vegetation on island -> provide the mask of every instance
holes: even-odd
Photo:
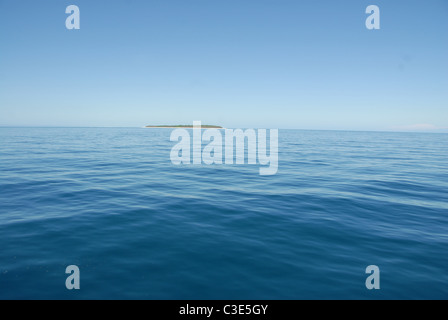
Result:
[[[193,128],[193,125],[147,125],[146,128]],[[208,129],[212,128],[219,129],[223,129],[223,127],[214,125],[201,125],[201,128],[205,128]]]

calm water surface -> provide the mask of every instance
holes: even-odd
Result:
[[[279,130],[279,170],[276,176],[259,176],[259,165],[174,166],[169,159],[171,129],[111,128],[0,128],[0,299],[122,299],[331,299],[448,298],[448,134],[385,133]],[[65,267],[77,264],[81,270],[81,291],[70,291],[65,288]],[[369,291],[365,288],[365,267],[377,264],[381,270],[381,290]]]

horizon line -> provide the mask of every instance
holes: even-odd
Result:
[[[381,130],[380,129],[376,130],[347,129],[311,129],[289,128],[264,128],[260,127],[255,129],[269,129],[288,130],[311,131],[327,131],[350,132],[367,132],[390,133],[421,133],[444,134],[448,134],[448,130],[447,129],[423,130],[393,130],[389,129]],[[57,126],[41,125],[43,126],[36,125],[32,126],[22,125],[0,125],[0,128],[62,128],[105,128],[103,129],[111,128],[120,128],[149,129],[145,126]],[[224,127],[221,129],[247,129],[251,127]],[[165,128],[161,127],[158,129],[174,129],[172,128]],[[192,128],[183,128],[186,129],[194,129]]]

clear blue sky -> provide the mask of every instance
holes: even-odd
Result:
[[[0,126],[142,126],[148,124],[188,124],[195,120],[232,127],[370,130],[441,130],[448,127],[448,0],[415,1],[381,0],[162,0],[94,0],[44,0],[0,0]],[[372,3],[381,8],[381,30],[367,30],[365,26],[365,9]],[[65,29],[65,8],[72,4],[79,6],[81,13],[81,30]]]

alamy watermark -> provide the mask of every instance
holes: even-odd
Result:
[[[74,290],[72,289],[79,290],[80,288],[80,270],[78,266],[74,265],[69,265],[66,269],[65,273],[69,275],[66,280],[66,288],[69,290]]]
[[[80,11],[78,6],[74,5],[71,5],[66,8],[66,14],[70,14],[66,19],[66,28],[69,30],[75,29],[78,30],[80,29]]]
[[[365,282],[366,288],[369,290],[375,289],[376,290],[380,290],[380,270],[378,266],[374,265],[370,265],[365,269],[366,274],[369,274]]]
[[[179,142],[172,147],[170,154],[171,162],[176,165],[184,164],[187,165],[191,164],[196,165],[204,164],[208,165],[215,164],[219,165],[224,164],[246,164],[246,153],[247,155],[247,164],[258,164],[262,166],[259,170],[259,175],[275,175],[278,170],[278,129],[269,129],[269,155],[268,152],[268,137],[266,129],[202,129],[200,121],[194,121],[192,130],[183,129],[179,128],[172,131],[169,141]],[[203,142],[208,144],[203,148]]]
[[[380,29],[380,10],[378,6],[374,5],[369,5],[366,9],[365,13],[369,15],[365,21],[365,25],[368,30],[376,30]],[[74,5],[69,5],[66,9],[66,14],[70,14],[66,19],[65,25],[68,30],[80,30],[80,10],[78,6]]]

